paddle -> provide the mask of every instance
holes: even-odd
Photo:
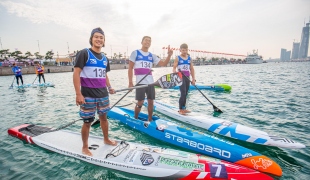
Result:
[[[136,86],[128,88],[117,90],[114,92],[118,92],[122,91],[135,89],[148,87],[149,86],[155,86],[160,87],[164,89],[168,89],[172,88],[176,86],[181,86],[182,84],[182,77],[181,73],[177,72],[178,73],[173,73],[164,75],[157,80],[157,81],[151,84],[146,85]]]
[[[38,76],[39,75],[37,75],[32,84],[34,83]]]
[[[201,91],[196,85],[192,84],[207,100],[211,103],[215,112],[224,113],[212,103]],[[190,82],[190,79],[186,76],[184,74],[180,69],[179,72],[181,72],[183,76],[184,77],[185,76]]]
[[[8,88],[11,89],[13,88],[13,84],[15,80],[15,75],[14,78],[10,87]]]
[[[129,91],[119,99],[110,109],[112,109],[115,105],[116,107],[116,103],[117,105],[125,96],[131,92],[132,91]],[[137,83],[136,83],[135,87],[136,86],[146,78],[153,70],[151,68],[150,71]],[[99,118],[98,120],[94,122],[91,126],[94,126],[100,123],[100,122]]]

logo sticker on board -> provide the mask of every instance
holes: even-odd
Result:
[[[210,175],[211,178],[216,178],[227,179],[228,177],[228,176],[225,165],[221,164],[213,164],[209,163]]]
[[[164,132],[164,130],[168,127],[166,125],[162,124],[161,124],[157,126],[156,129],[157,130]]]
[[[253,165],[254,169],[258,169],[260,168],[265,169],[272,165],[273,163],[273,162],[267,159],[259,158],[259,160],[255,161],[257,160],[252,159],[251,161]]]
[[[142,165],[146,166],[152,164],[154,161],[154,159],[151,154],[143,153],[140,158]]]

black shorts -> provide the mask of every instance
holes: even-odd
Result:
[[[148,100],[149,99],[154,100],[155,98],[155,87],[153,86],[147,86],[149,87],[141,88],[136,89],[136,100],[140,101],[145,99],[145,94]],[[136,86],[145,85],[143,84],[139,84]]]

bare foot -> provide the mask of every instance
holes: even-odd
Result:
[[[189,110],[184,109],[184,112],[187,113],[191,113],[191,111]]]
[[[88,148],[89,147],[85,148],[82,148],[82,154],[89,156],[93,156],[91,152]]]
[[[183,109],[181,110],[179,110],[178,113],[182,115],[186,115],[186,111],[185,113]]]
[[[113,140],[104,140],[104,144],[115,146],[117,145],[117,142]]]

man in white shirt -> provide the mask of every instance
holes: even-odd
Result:
[[[133,71],[136,78],[136,82],[138,82],[147,75],[147,77],[141,81],[138,85],[153,84],[154,80],[151,72],[150,72],[153,65],[166,66],[169,62],[174,51],[170,49],[170,46],[168,46],[168,54],[167,58],[163,61],[159,59],[156,55],[149,52],[148,51],[151,45],[151,37],[148,36],[144,36],[141,43],[143,48],[133,51],[129,59],[128,75],[129,81],[129,87],[133,87]],[[137,104],[135,108],[135,118],[137,119],[146,95],[148,102],[148,121],[152,121],[153,108],[154,104],[155,94],[155,90],[154,86],[148,86],[150,87],[136,89],[136,96]]]

